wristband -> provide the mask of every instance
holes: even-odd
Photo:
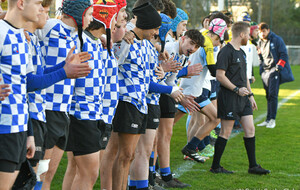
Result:
[[[237,93],[238,95],[239,87],[236,86],[233,90],[233,92]]]
[[[255,95],[252,93],[248,95],[249,99],[252,95],[253,96]]]

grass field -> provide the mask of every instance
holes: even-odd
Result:
[[[174,128],[173,136],[171,144],[171,169],[180,180],[193,186],[187,189],[201,190],[214,189],[259,189],[278,190],[282,189],[289,190],[293,189],[297,190],[300,189],[300,102],[300,91],[296,96],[281,104],[277,114],[276,125],[275,129],[268,129],[264,127],[256,127],[256,146],[257,162],[267,169],[271,169],[271,174],[264,176],[251,175],[247,173],[248,167],[248,162],[243,140],[243,133],[240,133],[230,139],[226,147],[221,163],[225,168],[235,171],[234,175],[214,174],[209,172],[212,160],[211,159],[202,164],[189,161],[184,161],[180,151],[186,142],[185,121],[184,117]],[[252,87],[259,110],[254,112],[254,119],[259,118],[266,113],[267,105],[261,80],[258,74],[258,68],[254,69],[257,81],[252,86]],[[293,66],[292,69],[295,77],[295,81],[281,85],[279,95],[279,102],[300,90],[300,66]],[[52,184],[52,190],[61,189],[62,182],[67,162],[66,154],[64,156]],[[100,180],[93,189],[100,189]],[[257,122],[263,121],[264,118],[258,121]]]

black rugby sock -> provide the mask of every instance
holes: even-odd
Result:
[[[218,137],[215,144],[215,149],[213,161],[211,168],[214,169],[216,169],[220,167],[220,161],[223,153],[225,149],[225,147],[227,143],[227,139],[223,138],[219,136]]]
[[[244,144],[246,149],[249,162],[249,168],[251,168],[257,166],[256,160],[255,149],[255,135],[254,137],[248,138],[244,137]]]

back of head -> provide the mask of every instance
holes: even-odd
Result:
[[[260,23],[258,27],[261,32],[263,29],[269,30],[270,29],[268,24],[264,22]]]
[[[205,38],[204,37],[199,30],[193,29],[189,29],[191,30],[186,31],[184,35],[185,36],[189,38],[195,43],[197,47],[204,47]]]
[[[177,8],[177,16],[172,20],[172,24],[171,28],[173,32],[176,32],[178,24],[182,21],[186,21],[185,20],[187,21],[189,18],[186,12],[179,8]]]
[[[245,22],[251,22],[251,18],[249,13],[246,11],[244,11],[241,15],[241,20]]]
[[[217,18],[213,19],[210,23],[209,27],[209,31],[219,36],[221,41],[221,44],[225,39],[225,37],[224,36],[227,29],[227,25],[225,21],[224,20],[219,18]]]
[[[86,10],[93,4],[91,0],[63,0],[62,7],[62,12],[70,17],[74,19],[75,22],[78,27],[81,26],[82,28],[83,24],[83,17],[85,13]]]
[[[167,34],[171,27],[171,18],[165,14],[163,13],[160,14],[162,21],[162,23],[160,28],[159,29],[159,36],[161,41],[162,49],[161,47],[161,52],[165,51],[164,50],[165,42],[165,38]]]
[[[93,5],[94,9],[93,12],[93,16],[94,20],[103,24],[106,30],[107,40],[107,46],[109,55],[111,55],[110,46],[111,37],[111,33],[110,29],[117,13],[118,10],[117,5],[113,0],[112,2],[100,1],[94,0],[95,4]]]
[[[173,19],[177,16],[177,12],[175,3],[171,0],[162,0],[163,3],[165,8],[162,12],[163,13],[169,16]]]
[[[148,2],[150,2],[154,8],[158,11],[161,11],[161,13],[164,9],[165,8],[163,3],[162,0],[137,0],[134,5],[133,8],[135,8],[144,4]]]
[[[233,38],[237,38],[241,33],[246,31],[250,26],[248,23],[241,21],[234,23],[231,29]]]
[[[136,27],[142,29],[146,30],[149,29],[154,29],[159,27],[160,25],[161,27],[161,17],[156,10],[152,5],[150,2],[148,2],[146,3],[134,8],[132,11],[135,16],[137,16]]]
[[[230,18],[221,12],[217,11],[215,12],[214,12],[210,15],[209,19],[209,23],[210,22],[215,19],[218,18],[219,18],[225,21],[228,26],[231,22],[230,19]]]

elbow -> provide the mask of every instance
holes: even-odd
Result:
[[[222,76],[221,75],[217,70],[216,74],[216,78],[219,82],[220,81],[222,80]]]

